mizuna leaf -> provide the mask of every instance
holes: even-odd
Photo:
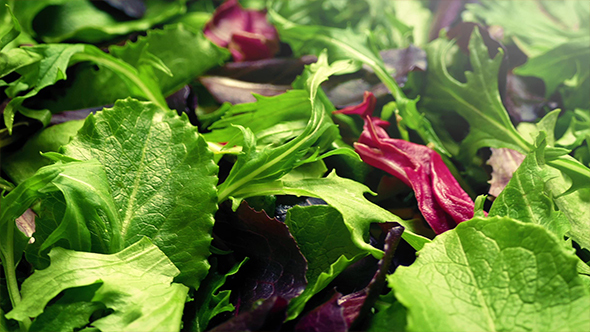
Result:
[[[341,29],[318,26],[310,26],[298,25],[287,20],[270,8],[269,16],[277,27],[281,40],[288,42],[293,50],[298,54],[319,54],[324,48],[328,48],[333,59],[351,59],[368,65],[388,88],[396,100],[397,106],[403,119],[403,124],[418,132],[422,139],[433,144],[437,150],[443,154],[450,155],[434,131],[428,119],[422,114],[417,111],[416,106],[418,99],[408,99],[394,79],[388,72],[379,54],[373,51],[368,45],[366,36],[355,33],[349,29]]]
[[[7,314],[7,318],[23,321],[29,317],[36,317],[42,313],[46,305],[62,291],[75,287],[100,284],[91,301],[103,303],[107,308],[113,309],[112,313],[93,322],[92,326],[104,331],[140,330],[145,331],[180,331],[182,313],[189,287],[172,282],[179,272],[166,255],[147,239],[144,238],[119,253],[110,255],[77,252],[55,247],[50,253],[51,265],[46,269],[34,272],[22,285],[23,301]]]
[[[509,148],[524,153],[528,152],[531,146],[525,139],[520,136],[512,124],[507,112],[502,103],[498,89],[498,72],[502,59],[503,53],[501,49],[494,59],[489,58],[488,51],[478,29],[474,29],[469,43],[470,59],[473,71],[464,72],[468,80],[464,83],[460,82],[451,76],[447,70],[445,58],[454,43],[443,38],[437,39],[427,47],[428,60],[427,85],[424,99],[426,106],[431,113],[435,110],[455,111],[469,123],[470,127],[469,133],[461,144],[461,154],[466,158],[475,154],[480,147]]]
[[[236,199],[243,199],[248,197],[278,194],[286,195],[309,196],[322,199],[341,213],[345,224],[350,232],[353,243],[359,248],[368,252],[379,258],[383,255],[383,252],[367,243],[370,224],[374,222],[379,223],[396,221],[406,228],[402,236],[411,246],[419,250],[430,241],[426,238],[416,234],[411,221],[405,221],[371,202],[364,197],[364,193],[372,193],[365,185],[346,178],[341,178],[334,171],[326,177],[317,179],[310,178],[293,181],[280,180],[273,182],[252,186],[243,191],[235,192]]]
[[[407,331],[513,331],[590,330],[590,317],[586,314],[590,309],[590,294],[587,287],[577,272],[578,258],[563,246],[562,240],[558,239],[541,226],[530,223],[522,223],[506,217],[478,218],[459,224],[455,229],[440,235],[421,251],[415,263],[408,267],[400,267],[388,279],[396,297],[408,310]]]
[[[216,198],[217,169],[206,143],[185,116],[179,118],[174,111],[165,111],[151,103],[128,99],[116,102],[114,107],[89,116],[77,135],[63,150],[64,154],[77,159],[97,159],[105,166],[108,182],[120,217],[122,245],[119,250],[147,236],[174,262],[181,271],[178,280],[196,288],[206,274],[209,267],[207,260],[214,214],[217,209]]]

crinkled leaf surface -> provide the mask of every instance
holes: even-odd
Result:
[[[366,255],[364,251],[357,247],[351,239],[350,231],[346,226],[340,212],[331,206],[318,205],[304,207],[296,206],[288,210],[285,222],[308,263],[308,269],[306,275],[308,283],[303,293],[291,301],[288,313],[289,318],[293,318],[302,311],[305,303],[314,295],[320,291],[348,265],[360,257]]]
[[[473,70],[465,72],[467,80],[464,84],[452,77],[447,70],[445,59],[449,50],[453,43],[443,38],[437,39],[427,47],[428,60],[427,83],[425,95],[423,99],[432,113],[434,110],[455,111],[469,123],[470,127],[469,134],[462,142],[462,153],[471,156],[481,147],[509,148],[524,153],[529,150],[529,143],[521,137],[515,129],[502,103],[498,89],[498,72],[502,59],[503,52],[499,52],[493,60],[489,58],[488,51],[478,29],[474,29],[469,43],[470,59]]]
[[[529,223],[522,223],[506,217],[476,218],[460,224],[455,229],[440,235],[431,243],[424,247],[415,263],[409,267],[399,267],[395,273],[388,277],[396,297],[408,310],[408,331],[436,331],[441,330],[464,331],[509,331],[586,330],[590,329],[590,292],[577,273],[578,258],[564,247],[561,240],[555,237],[541,226]]]
[[[7,318],[21,321],[29,317],[36,317],[42,313],[45,305],[62,291],[70,288],[97,284],[101,284],[91,301],[103,303],[106,307],[115,310],[110,315],[95,321],[92,325],[102,331],[140,330],[145,331],[179,331],[181,322],[182,312],[188,291],[188,287],[171,281],[179,272],[166,255],[147,239],[144,238],[116,254],[108,255],[70,251],[62,248],[55,248],[50,252],[51,264],[47,269],[37,271],[22,284],[22,302],[7,314]]]
[[[544,149],[540,148],[538,150],[530,153],[524,160],[504,189],[495,200],[489,212],[489,216],[503,216],[524,222],[530,222],[541,225],[555,234],[558,238],[562,238],[569,231],[570,227],[568,219],[562,212],[555,209],[554,203],[549,194],[544,179],[548,170],[541,160]]]
[[[145,236],[149,237],[176,265],[180,270],[179,280],[196,288],[205,276],[209,266],[206,259],[209,253],[214,214],[217,209],[216,196],[217,168],[204,140],[186,118],[177,116],[175,112],[162,110],[154,104],[130,99],[116,102],[112,109],[106,109],[95,115],[90,115],[77,135],[63,150],[66,155],[79,159],[98,159],[105,167],[108,181],[121,221],[120,233],[125,247]]]

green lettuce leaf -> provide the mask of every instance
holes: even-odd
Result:
[[[563,330],[580,331],[590,329],[590,317],[586,314],[590,309],[590,292],[577,272],[578,258],[563,246],[562,242],[541,226],[530,223],[522,223],[506,217],[476,218],[457,225],[455,229],[440,235],[422,250],[416,262],[408,267],[400,267],[388,279],[396,297],[408,310],[408,331],[530,331]]]
[[[498,71],[503,58],[501,49],[494,59],[490,59],[487,48],[478,29],[474,29],[469,42],[470,58],[473,71],[464,72],[467,79],[465,83],[460,82],[451,76],[447,70],[445,59],[454,42],[441,38],[434,41],[427,47],[428,61],[428,66],[426,91],[424,99],[425,105],[429,112],[454,110],[470,124],[469,135],[461,142],[461,154],[472,157],[481,147],[509,148],[526,154],[531,146],[515,129],[501,100],[498,88]]]
[[[14,12],[22,25],[23,31],[32,36],[36,36],[48,43],[55,43],[67,40],[76,40],[91,43],[97,43],[136,31],[146,30],[173,17],[186,11],[185,0],[166,1],[160,0],[145,0],[146,12],[141,18],[131,20],[116,16],[102,10],[90,1],[84,0],[42,0],[40,1],[16,1],[14,5]]]
[[[544,162],[544,155],[546,142],[542,137],[540,144],[535,151],[529,153],[499,196],[495,200],[489,212],[489,217],[498,216],[503,216],[524,222],[529,222],[541,225],[550,231],[559,238],[562,239],[570,229],[569,221],[563,212],[556,210],[555,204],[546,188],[546,182],[543,180],[549,176],[545,174],[550,171]]]
[[[351,239],[351,234],[344,221],[340,212],[331,206],[316,205],[304,207],[295,206],[288,211],[285,221],[298,246],[308,263],[308,269],[306,273],[308,284],[302,294],[289,302],[288,316],[291,320],[300,314],[309,299],[323,289],[346,267],[351,263],[367,253],[357,247]]]
[[[83,160],[96,159],[105,166],[108,183],[116,205],[121,223],[120,232],[123,248],[147,236],[173,261],[181,272],[177,280],[197,288],[209,268],[207,261],[213,223],[213,215],[217,209],[216,182],[217,168],[205,141],[198,133],[197,128],[190,125],[186,116],[178,117],[175,112],[164,110],[151,103],[128,99],[115,102],[115,107],[89,116],[77,135],[69,144],[63,147],[63,153],[70,157]]]
[[[95,321],[91,324],[102,331],[140,330],[145,331],[180,331],[182,313],[189,287],[172,282],[179,272],[172,262],[146,237],[117,254],[107,255],[71,251],[61,248],[55,248],[50,252],[51,264],[47,269],[34,272],[22,285],[22,302],[6,315],[7,318],[22,321],[31,317],[38,317],[43,311],[45,306],[62,291],[70,288],[100,284],[91,301],[102,303],[114,312]]]

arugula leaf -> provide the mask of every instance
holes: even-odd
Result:
[[[470,124],[469,134],[461,143],[461,152],[465,157],[474,155],[477,150],[482,147],[509,148],[524,153],[529,152],[530,144],[520,136],[512,124],[501,100],[498,89],[498,72],[502,59],[503,52],[500,48],[498,53],[494,59],[489,58],[488,51],[478,29],[474,29],[469,43],[470,59],[473,71],[464,72],[468,82],[462,83],[452,77],[447,70],[445,58],[454,43],[443,38],[436,39],[427,47],[428,61],[428,66],[426,93],[423,99],[429,112],[454,110]]]
[[[540,145],[525,158],[504,189],[494,202],[489,212],[489,217],[498,216],[503,216],[524,222],[529,222],[541,225],[550,231],[559,238],[563,238],[570,229],[569,221],[563,212],[556,210],[553,201],[547,193],[544,172],[547,173],[547,168],[544,164],[544,155],[546,142],[543,138],[539,143]]]
[[[416,262],[409,267],[399,267],[395,273],[388,278],[396,297],[408,310],[408,331],[425,331],[442,330],[465,331],[483,330],[490,331],[540,330],[586,330],[590,328],[590,317],[585,314],[590,308],[590,293],[577,272],[578,258],[563,246],[562,240],[556,238],[539,225],[523,223],[504,217],[482,218],[478,217],[458,225],[455,229],[440,235],[422,250]]]
[[[326,53],[321,54],[317,63],[310,65],[310,69],[313,74],[308,78],[306,86],[308,95],[311,102],[311,117],[301,134],[286,144],[273,148],[267,147],[260,151],[256,150],[255,138],[252,130],[242,128],[243,138],[243,149],[225,181],[218,187],[219,193],[219,203],[230,198],[235,210],[244,197],[237,196],[236,193],[246,191],[251,187],[260,184],[268,183],[278,179],[300,164],[317,160],[316,154],[321,151],[315,148],[315,154],[307,155],[315,144],[321,145],[321,139],[326,131],[335,129],[334,125],[330,123],[327,117],[324,104],[318,96],[319,85],[333,74],[350,71],[351,61],[338,61],[328,66]],[[227,146],[233,146],[235,142],[231,141]]]
[[[323,289],[347,266],[367,253],[359,249],[351,239],[351,235],[339,211],[330,206],[315,205],[305,207],[295,206],[288,210],[285,222],[308,263],[308,268],[306,276],[308,283],[303,293],[289,303],[288,319],[292,319],[299,315],[309,299]]]
[[[142,64],[142,52],[148,52],[160,60],[165,67],[169,69],[171,75],[159,70],[155,70],[151,73],[158,83],[163,95],[168,96],[204,73],[209,69],[222,63],[229,58],[229,52],[215,45],[206,38],[201,31],[194,31],[181,24],[167,25],[162,29],[149,30],[146,36],[140,36],[137,41],[132,43],[128,42],[123,46],[111,46],[109,50],[114,56],[141,70],[151,71],[151,63]],[[173,50],[169,45],[174,45]]]
[[[587,78],[590,73],[589,66],[590,68],[590,36],[584,37],[570,40],[535,57],[529,59],[524,65],[519,67],[514,70],[515,73],[522,76],[532,76],[541,78],[545,84],[545,97],[548,98],[554,93],[559,85],[576,75],[580,75],[580,82]],[[582,107],[585,105],[574,105]]]
[[[27,48],[27,50],[38,54],[43,57],[39,60],[17,70],[22,76],[8,86],[5,93],[13,99],[6,105],[4,112],[4,123],[11,133],[15,114],[19,111],[30,117],[34,117],[46,125],[50,119],[50,110],[33,111],[22,106],[25,100],[38,94],[40,90],[58,81],[66,78],[66,69],[72,63],[83,61],[91,61],[97,64],[107,67],[115,72],[127,85],[131,91],[131,95],[145,98],[152,101],[163,108],[167,108],[166,103],[155,81],[150,77],[137,71],[134,67],[103,52],[95,46],[84,44],[45,44]],[[18,94],[28,91],[24,96]],[[15,56],[19,56],[18,52]]]
[[[30,317],[36,317],[42,313],[45,306],[62,291],[74,287],[100,284],[91,301],[102,303],[115,312],[93,322],[93,326],[103,331],[128,330],[156,331],[160,330],[179,331],[182,313],[189,287],[171,282],[180,272],[165,255],[145,237],[117,254],[107,255],[78,252],[55,247],[50,253],[51,265],[46,269],[34,272],[22,285],[23,301],[7,314],[7,318],[22,321]]]
[[[21,28],[19,22],[12,11],[9,5],[7,4],[6,3],[6,8],[11,18],[12,23],[13,27],[0,38],[0,51],[5,48],[8,44],[18,37],[18,36],[21,32]],[[3,32],[1,31],[0,31],[1,34]]]
[[[214,214],[217,209],[216,196],[217,168],[203,138],[199,135],[196,128],[190,125],[186,116],[178,117],[174,111],[166,111],[151,103],[128,99],[115,102],[114,107],[88,117],[82,128],[70,143],[63,147],[63,153],[70,157],[83,160],[96,159],[105,166],[108,183],[116,205],[121,223],[119,234],[122,239],[122,248],[136,242],[143,236],[149,237],[176,265],[181,271],[178,280],[196,288],[205,276],[209,267],[207,260]]]
[[[279,32],[281,39],[289,43],[296,54],[302,55],[307,53],[318,54],[325,48],[329,49],[332,59],[352,59],[368,65],[388,88],[395,99],[403,121],[401,125],[407,126],[416,131],[425,142],[432,143],[437,151],[446,155],[450,155],[434,131],[428,119],[418,112],[416,108],[417,99],[408,99],[392,77],[388,72],[379,54],[368,45],[366,37],[358,34],[349,29],[346,30],[319,26],[307,26],[297,25],[288,21],[269,8],[269,15]]]
[[[393,222],[398,222],[406,228],[402,236],[410,245],[418,250],[422,248],[430,240],[412,232],[419,227],[413,226],[411,221],[405,221],[369,201],[364,197],[364,193],[372,193],[365,185],[346,178],[340,178],[334,171],[326,177],[317,179],[311,178],[292,181],[282,180],[250,186],[234,193],[234,199],[242,199],[253,196],[274,195],[286,195],[309,196],[322,199],[341,213],[344,221],[351,234],[352,240],[356,246],[380,258],[383,252],[365,242],[368,238],[368,231],[371,223]]]
[[[90,1],[84,0],[69,1],[65,0],[43,0],[41,1],[25,2],[17,1],[14,5],[14,13],[21,22],[24,31],[33,36],[37,36],[47,43],[55,43],[67,40],[77,40],[92,43],[96,43],[108,40],[114,37],[137,31],[147,30],[154,25],[162,22],[186,11],[185,0],[170,1],[154,0],[145,0],[146,11],[142,18],[131,20],[115,16],[101,9]]]

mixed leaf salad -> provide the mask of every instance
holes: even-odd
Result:
[[[590,3],[586,1],[554,1],[224,0],[104,0],[0,0],[0,130],[1,166],[0,191],[0,331],[453,331],[590,331]]]

